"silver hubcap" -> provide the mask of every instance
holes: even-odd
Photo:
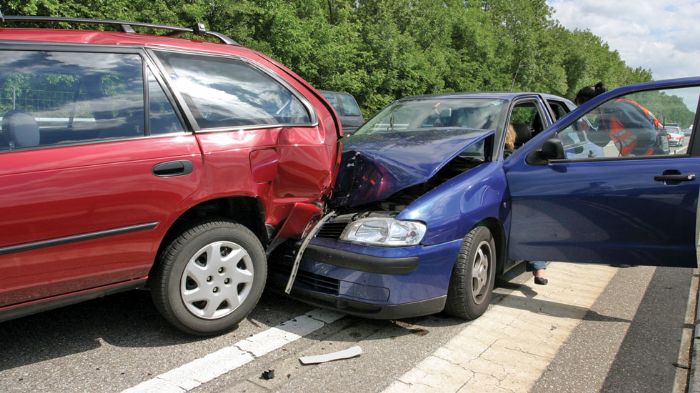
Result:
[[[476,304],[481,304],[488,290],[488,284],[490,273],[492,255],[491,248],[488,242],[483,241],[477,246],[477,250],[474,256],[472,267],[472,295],[473,299]]]
[[[218,319],[230,314],[242,304],[250,293],[252,286],[254,274],[252,260],[244,248],[235,243],[227,241],[220,241],[211,243],[202,248],[189,260],[182,275],[180,288],[182,300],[189,312],[203,319]]]

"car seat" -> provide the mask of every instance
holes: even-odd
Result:
[[[513,127],[516,133],[515,148],[518,148],[523,145],[532,138],[532,130],[529,125],[522,123],[514,123]]]

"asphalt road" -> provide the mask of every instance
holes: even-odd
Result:
[[[598,300],[593,306],[551,363],[534,388],[535,392],[576,392],[600,390],[606,392],[661,392],[684,391],[689,363],[689,345],[694,317],[687,312],[694,313],[694,301],[697,294],[697,287],[691,288],[694,272],[689,269],[631,267],[620,269]]]
[[[690,300],[695,298],[694,277],[691,269],[636,267],[609,270],[587,278],[585,266],[572,270],[565,264],[554,264],[549,270],[554,278],[559,270],[568,275],[544,289],[534,286],[529,276],[523,274],[501,287],[484,319],[505,320],[505,313],[516,311],[531,318],[543,317],[562,343],[543,341],[542,349],[551,351],[551,356],[532,358],[545,365],[541,370],[528,371],[532,383],[508,390],[541,392],[630,391],[670,392],[684,388],[682,381],[687,375],[687,340],[682,340],[695,316],[686,314]],[[219,337],[204,339],[185,336],[170,327],[158,314],[152,305],[148,293],[137,291],[113,296],[0,324],[0,392],[119,392],[153,380],[167,372],[198,361],[208,355],[269,332],[272,327],[310,313],[315,308],[267,292],[254,313],[233,332]],[[187,388],[194,392],[266,392],[271,391],[302,392],[380,392],[391,386],[427,358],[462,334],[467,346],[471,345],[467,329],[478,328],[475,322],[468,323],[438,315],[401,321],[375,321],[345,316],[328,323],[323,323],[254,358],[247,362],[203,384]],[[364,352],[360,357],[316,366],[301,366],[298,356],[325,353],[350,347],[358,344]],[[543,325],[539,323],[514,325],[511,318],[510,327],[516,327],[524,342],[540,334]],[[592,300],[591,307],[582,307],[575,299],[585,292]],[[480,386],[474,370],[467,370],[472,386]],[[260,377],[263,371],[275,369],[274,378],[267,380]],[[563,328],[554,331],[557,320],[571,332],[563,335]],[[586,284],[597,284],[601,294],[591,292]],[[499,329],[495,328],[487,334],[498,338]],[[493,388],[467,391],[509,391]]]

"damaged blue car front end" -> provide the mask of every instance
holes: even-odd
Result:
[[[432,177],[427,174],[422,180],[418,170],[407,176],[415,181],[430,179],[441,181],[440,175],[450,178],[404,205],[414,195],[421,192],[410,187],[431,188],[424,183],[413,184],[375,204],[357,206],[327,222],[305,252],[293,295],[354,314],[377,318],[396,318],[423,315],[439,312],[444,308],[452,268],[462,245],[464,234],[485,218],[504,215],[500,205],[506,185],[497,165],[469,156],[451,156],[440,149],[424,157],[436,157],[438,151],[443,153],[443,165]],[[483,145],[493,139],[494,131],[474,134],[467,144],[450,145],[463,151],[474,145]],[[383,196],[391,177],[384,174],[382,180],[362,179],[361,184],[378,193],[376,197]],[[351,201],[357,201],[358,193],[346,197]],[[427,151],[432,144],[415,145]],[[374,173],[363,168],[364,164],[356,167],[364,173]],[[451,171],[464,173],[451,178]],[[352,150],[345,154],[349,156],[357,153]],[[328,290],[320,287],[330,283]]]
[[[502,160],[492,160],[497,128],[502,127],[503,99],[479,99],[477,103],[488,111],[476,128],[464,127],[455,119],[460,109],[456,104],[446,114],[437,102],[421,103],[438,106],[416,125],[402,125],[405,129],[395,130],[396,124],[372,125],[372,120],[344,143],[344,152],[332,204],[338,214],[326,222],[304,252],[291,295],[308,303],[370,318],[389,319],[432,314],[443,310],[454,265],[463,244],[464,236],[479,223],[493,226],[493,231],[503,232],[502,223],[508,220],[508,209],[502,205],[506,188],[505,178],[501,166]],[[381,132],[361,132],[368,127],[379,127]]]

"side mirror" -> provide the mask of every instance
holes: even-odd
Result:
[[[528,163],[538,165],[542,165],[546,164],[551,160],[566,159],[564,148],[561,142],[558,138],[551,138],[546,140],[540,149],[533,151],[528,155],[527,160]]]
[[[550,138],[545,141],[540,150],[540,156],[543,160],[547,161],[557,159],[564,159],[566,158],[563,146],[560,140],[556,138]]]

